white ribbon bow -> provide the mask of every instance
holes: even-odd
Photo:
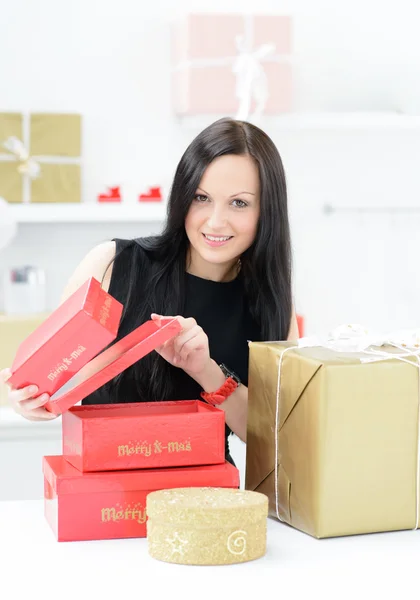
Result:
[[[18,172],[23,175],[27,175],[31,179],[36,179],[40,174],[41,168],[39,163],[29,155],[29,153],[22,141],[13,136],[8,138],[3,144],[3,147],[15,156],[18,160],[20,164],[17,168]]]
[[[370,332],[360,325],[354,324],[340,326],[331,332],[328,338],[311,337],[301,338],[298,342],[298,347],[322,346],[338,352],[363,352],[367,350],[372,346],[379,347],[386,345],[394,346],[403,350],[411,350],[415,352],[420,349],[420,329],[414,330],[399,331],[381,336]]]
[[[361,363],[373,362],[396,359],[414,366],[419,372],[419,382],[418,397],[419,401],[418,422],[416,490],[416,522],[414,530],[419,529],[420,519],[419,503],[420,497],[420,329],[401,331],[383,336],[374,335],[360,325],[351,324],[338,327],[325,339],[314,337],[301,338],[298,342],[298,348],[313,347],[325,347],[337,352],[356,353],[366,354],[368,356],[359,358]],[[279,513],[278,482],[278,433],[281,396],[281,370],[284,355],[291,350],[295,351],[296,347],[290,347],[283,350],[279,361],[276,400],[275,454],[275,481],[276,515],[279,520],[283,521]],[[387,352],[380,349],[383,345],[395,347],[400,352]],[[407,359],[414,358],[415,362]]]

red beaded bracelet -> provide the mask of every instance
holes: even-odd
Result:
[[[215,406],[222,404],[236,389],[238,387],[238,383],[232,377],[228,377],[220,388],[214,392],[202,392],[201,397],[208,403]]]

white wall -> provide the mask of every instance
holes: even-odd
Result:
[[[137,192],[156,181],[168,186],[178,158],[195,132],[172,117],[170,97],[170,20],[176,3],[166,0],[145,3],[134,0],[110,1],[74,0],[65,4],[46,0],[14,0],[3,7],[0,25],[0,110],[80,111],[84,118],[83,152],[84,156],[83,198],[90,203],[106,185],[121,183],[127,200],[134,203]],[[359,321],[381,329],[417,325],[418,286],[415,268],[419,245],[415,238],[420,219],[419,215],[364,215],[340,213],[326,217],[321,210],[326,201],[338,206],[418,206],[420,186],[418,167],[420,156],[420,132],[320,131],[285,132],[267,125],[283,156],[289,183],[295,259],[296,300],[299,309],[307,318],[308,332],[323,331],[345,321]],[[247,4],[245,9],[279,13],[289,12],[295,16],[296,88],[296,108],[300,110],[390,110],[420,112],[420,40],[417,29],[420,7],[414,0],[394,2],[355,0],[346,3],[329,0],[261,0]],[[0,257],[0,269],[29,261],[47,269],[50,309],[57,303],[62,287],[75,265],[90,247],[105,238],[138,236],[159,230],[159,225],[105,225],[22,225],[14,242]],[[244,11],[243,0],[186,0],[176,2],[178,10]]]

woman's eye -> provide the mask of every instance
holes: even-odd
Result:
[[[200,194],[196,194],[194,197],[194,201],[195,200],[198,202],[206,202],[208,199],[208,197],[204,195]]]
[[[234,201],[233,199],[233,203],[236,207],[241,208],[243,208],[249,205],[244,201],[239,199],[235,199]]]

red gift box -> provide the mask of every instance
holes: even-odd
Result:
[[[81,400],[92,393],[149,353],[173,337],[182,329],[178,319],[168,319],[161,319],[160,325],[153,321],[148,321],[98,355],[80,370],[74,380],[70,381],[65,390],[59,390],[45,405],[46,409],[57,415],[63,413],[76,404]]]
[[[303,316],[298,314],[297,315],[297,321],[299,336],[300,338],[304,337],[305,321]]]
[[[42,323],[39,327],[20,344],[11,368],[12,374],[8,382],[17,388],[33,384],[38,385],[39,393],[47,393],[52,395],[67,382],[87,363],[105,347],[114,340],[117,334],[123,307],[118,301],[106,292],[95,278],[90,278]]]
[[[81,406],[74,407],[64,414],[62,419],[63,443],[63,454],[70,463],[83,472],[148,468],[155,468],[215,464],[225,462],[225,421],[223,411],[200,401],[177,401]]]
[[[137,537],[146,537],[146,497],[149,492],[163,489],[185,487],[216,487],[239,488],[239,470],[228,462],[218,465],[162,469],[151,469],[132,471],[120,471],[83,474],[70,464],[62,456],[46,456],[43,460],[45,516],[56,536],[58,541],[71,541],[94,540]]]

